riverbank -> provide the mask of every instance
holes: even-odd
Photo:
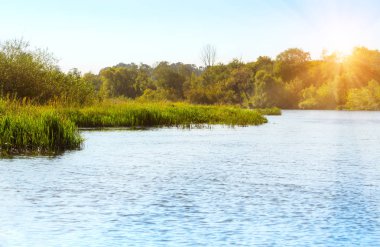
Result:
[[[143,127],[188,127],[195,125],[199,127],[216,124],[232,126],[243,126],[264,124],[268,121],[263,115],[267,114],[274,115],[282,114],[279,109],[257,110],[244,109],[231,106],[214,106],[192,105],[184,103],[146,102],[140,102],[124,100],[108,100],[99,104],[85,107],[68,107],[57,105],[51,105],[39,106],[26,103],[21,103],[10,101],[0,101],[0,151],[1,155],[18,154],[31,154],[52,153],[79,148],[83,142],[77,128],[95,128],[118,127],[138,128]]]

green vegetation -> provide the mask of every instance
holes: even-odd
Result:
[[[54,110],[46,109],[42,110],[35,107],[25,106],[27,107],[13,106],[13,107],[8,103],[2,101],[0,107],[1,114],[0,119],[0,154],[5,155],[19,153],[23,154],[28,153],[54,153],[66,150],[79,148],[83,140],[80,136],[74,123],[52,111]]]
[[[347,98],[346,108],[348,109],[355,110],[380,110],[380,85],[377,81],[373,80],[369,82],[367,86],[360,88],[356,88],[349,90]]]
[[[191,64],[160,62],[154,67],[144,64],[120,64],[102,69],[98,74],[88,73],[83,75],[75,69],[67,73],[61,71],[52,55],[44,51],[30,49],[26,41],[7,41],[0,46],[0,94],[3,98],[7,96],[21,100],[25,98],[37,104],[56,104],[68,106],[96,105],[109,98],[121,97],[143,101],[153,101],[186,102],[191,104],[214,105],[234,105],[245,108],[265,108],[278,107],[284,109],[325,109],[380,110],[379,105],[380,97],[377,92],[380,80],[380,52],[362,47],[355,48],[350,56],[343,57],[338,54],[323,54],[320,60],[312,60],[308,52],[295,48],[289,49],[281,53],[274,59],[264,56],[259,57],[256,61],[245,63],[236,59],[227,64],[215,64],[215,48],[203,49],[204,67],[199,67]]]
[[[181,126],[219,124],[235,126],[259,125],[268,122],[258,111],[229,106],[210,106],[192,105],[184,103],[142,102],[119,100],[113,100],[111,101],[106,101],[100,104],[81,108],[75,107],[58,109],[59,114],[73,121],[77,126],[86,128],[91,127],[143,127],[166,126]]]
[[[170,126],[188,127],[194,125],[200,126],[212,124],[220,124],[234,126],[258,125],[268,122],[259,110],[243,109],[240,105],[232,106],[235,102],[227,100],[225,101],[211,102],[219,105],[192,105],[188,103],[205,103],[187,100],[191,87],[190,78],[196,79],[203,74],[203,69],[192,65],[160,63],[154,69],[146,65],[120,65],[102,70],[99,75],[89,74],[82,75],[75,69],[67,73],[62,72],[57,65],[53,56],[45,51],[30,49],[28,43],[18,40],[6,42],[0,46],[0,151],[1,155],[16,153],[53,153],[68,149],[77,149],[83,141],[78,132],[78,127],[88,128],[109,127],[133,127]],[[264,113],[271,114],[278,114],[278,110],[271,109]]]
[[[56,63],[56,59],[48,52],[41,50],[31,50],[27,42],[15,40],[17,41],[9,41],[0,46],[0,95],[2,98],[7,97],[22,99],[27,98],[35,103],[44,104],[51,102],[59,102],[62,104],[75,104],[80,105],[92,103],[97,97],[94,87],[84,79],[77,70],[73,70],[68,73],[62,73]]]
[[[282,114],[281,111],[281,109],[276,107],[271,107],[273,108],[259,108],[254,110],[262,114],[263,115],[271,115],[276,116],[276,115],[278,116]]]
[[[81,107],[76,106],[68,107],[56,105],[49,105],[41,106],[9,100],[0,102],[0,154],[29,153],[54,153],[65,150],[79,148],[83,140],[78,133],[77,127],[86,128],[117,127],[144,127],[167,126],[189,127],[193,125],[200,126],[212,124],[218,124],[234,126],[259,125],[267,122],[266,118],[258,111],[229,106],[210,106],[192,105],[183,103],[145,102],[138,102],[124,99],[105,100],[97,105]]]
[[[136,127],[159,126],[183,126],[217,124],[234,125],[253,125],[262,124],[268,121],[262,115],[281,115],[279,108],[371,110],[380,110],[380,52],[362,47],[355,48],[350,56],[342,58],[337,54],[324,54],[320,60],[312,60],[309,54],[299,49],[289,49],[281,53],[274,59],[262,56],[253,62],[245,63],[236,59],[227,64],[215,64],[216,49],[209,47],[204,50],[204,68],[189,64],[161,62],[153,67],[143,64],[120,64],[102,69],[98,74],[87,73],[83,75],[76,69],[66,73],[60,70],[53,56],[45,51],[30,49],[26,41],[7,41],[0,46],[0,153],[35,152],[52,152],[79,147],[82,141],[77,131],[77,127]]]
[[[299,49],[289,49],[281,53],[274,59],[263,56],[252,62],[244,63],[236,59],[227,64],[210,64],[204,67],[180,63],[170,64],[164,61],[153,67],[142,64],[119,64],[115,66],[102,69],[98,74],[87,73],[83,77],[98,89],[99,96],[103,98],[118,96],[122,96],[133,99],[140,99],[154,101],[183,101],[195,104],[216,105],[236,105],[241,107],[258,108],[278,107],[284,109],[321,109],[380,110],[379,105],[380,98],[376,91],[380,76],[380,51],[359,47],[354,49],[350,56],[342,57],[337,54],[323,54],[320,60],[312,60],[309,54]]]

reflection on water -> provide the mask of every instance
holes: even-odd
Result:
[[[139,131],[84,131],[86,142],[83,150],[70,152],[54,158],[20,158],[0,160],[0,246],[219,246],[223,245],[256,246],[380,246],[380,113],[370,112],[298,111],[284,111],[283,117],[269,117],[270,123],[259,127],[198,129],[192,130],[170,129],[159,129]]]

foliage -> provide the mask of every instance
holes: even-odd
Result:
[[[380,110],[380,85],[377,81],[373,80],[371,81],[370,81],[366,87],[358,88],[351,89],[348,94],[348,100],[347,98],[346,108],[350,110]]]
[[[299,102],[299,107],[302,109],[334,109],[336,106],[335,98],[334,97],[333,92],[329,86],[329,85],[324,84],[317,88],[313,85],[309,87],[302,90],[302,96],[300,104]]]
[[[164,126],[185,126],[211,124],[236,125],[243,126],[264,124],[267,120],[257,111],[228,106],[212,106],[192,105],[184,103],[152,102],[139,102],[120,99],[113,100],[108,100],[100,104],[95,105],[82,108],[66,108],[58,109],[58,112],[72,121],[79,127],[141,127]]]
[[[7,105],[6,109],[2,108],[2,114],[0,117],[0,155],[6,155],[18,153],[54,153],[69,149],[74,149],[79,148],[83,140],[79,135],[76,127],[73,122],[59,115],[54,110],[49,108],[43,109],[32,107],[29,105],[20,105],[3,101],[0,102],[2,106]]]
[[[103,68],[98,74],[88,73],[83,75],[75,69],[66,73],[60,71],[53,56],[45,51],[30,49],[26,42],[17,40],[3,43],[0,50],[0,93],[2,97],[16,98],[20,101],[25,98],[35,103],[44,104],[49,103],[58,105],[79,106],[95,104],[110,98],[121,97],[143,101],[189,102],[194,104],[217,105],[234,105],[246,108],[265,108],[270,107],[312,109],[378,109],[373,90],[377,87],[367,85],[371,80],[380,81],[380,52],[362,47],[355,48],[350,56],[343,57],[336,53],[328,54],[324,52],[320,60],[312,60],[309,53],[297,48],[288,49],[278,55],[275,59],[261,55],[256,61],[245,63],[236,59],[227,64],[214,64],[214,57],[204,67],[198,67],[192,64],[160,62],[154,66],[120,63],[114,66]],[[205,51],[212,58],[215,50],[210,45]]]
[[[257,109],[255,110],[264,115],[269,115],[267,116],[271,115],[274,116],[278,115],[277,116],[282,114],[280,109],[276,107],[271,107],[273,108],[265,108]]]
[[[83,78],[80,73],[76,70],[66,73],[60,71],[53,56],[48,52],[41,50],[31,50],[28,43],[20,40],[6,42],[0,46],[0,94],[4,97],[7,95],[21,99],[26,98],[32,99],[36,102],[43,103],[59,100],[69,103],[84,104],[92,101],[94,97],[95,92],[91,86]]]
[[[32,153],[46,153],[51,154],[65,150],[79,148],[83,140],[78,133],[77,127],[86,128],[121,127],[158,127],[167,126],[190,127],[194,125],[201,127],[206,125],[217,124],[232,126],[260,125],[266,123],[267,119],[259,111],[230,106],[212,106],[192,105],[184,103],[152,102],[141,102],[119,98],[106,101],[86,107],[58,105],[34,105],[27,101],[21,102],[14,100],[0,100],[0,155]]]
[[[304,73],[306,70],[307,64],[310,60],[310,55],[309,53],[297,48],[291,48],[281,53],[277,56],[276,61],[275,67],[274,69],[276,74],[278,74],[283,80],[288,81],[293,79],[300,74]]]

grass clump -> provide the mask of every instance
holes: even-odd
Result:
[[[264,115],[280,115],[282,114],[281,109],[276,107],[271,107],[273,108],[263,108],[257,109],[255,110]]]
[[[30,114],[29,112],[7,113],[0,117],[0,155],[25,154],[51,154],[66,150],[79,148],[83,140],[80,136],[74,123],[69,120],[63,118],[54,112],[47,111],[40,114],[36,113]]]
[[[58,112],[75,123],[79,127],[83,128],[108,127],[144,127],[167,126],[179,126],[220,124],[225,125],[236,126],[259,125],[267,122],[266,118],[262,116],[260,112],[228,106],[210,106],[192,105],[184,103],[145,103],[130,101],[123,101],[115,102],[109,101],[102,104],[83,108],[63,108]]]

